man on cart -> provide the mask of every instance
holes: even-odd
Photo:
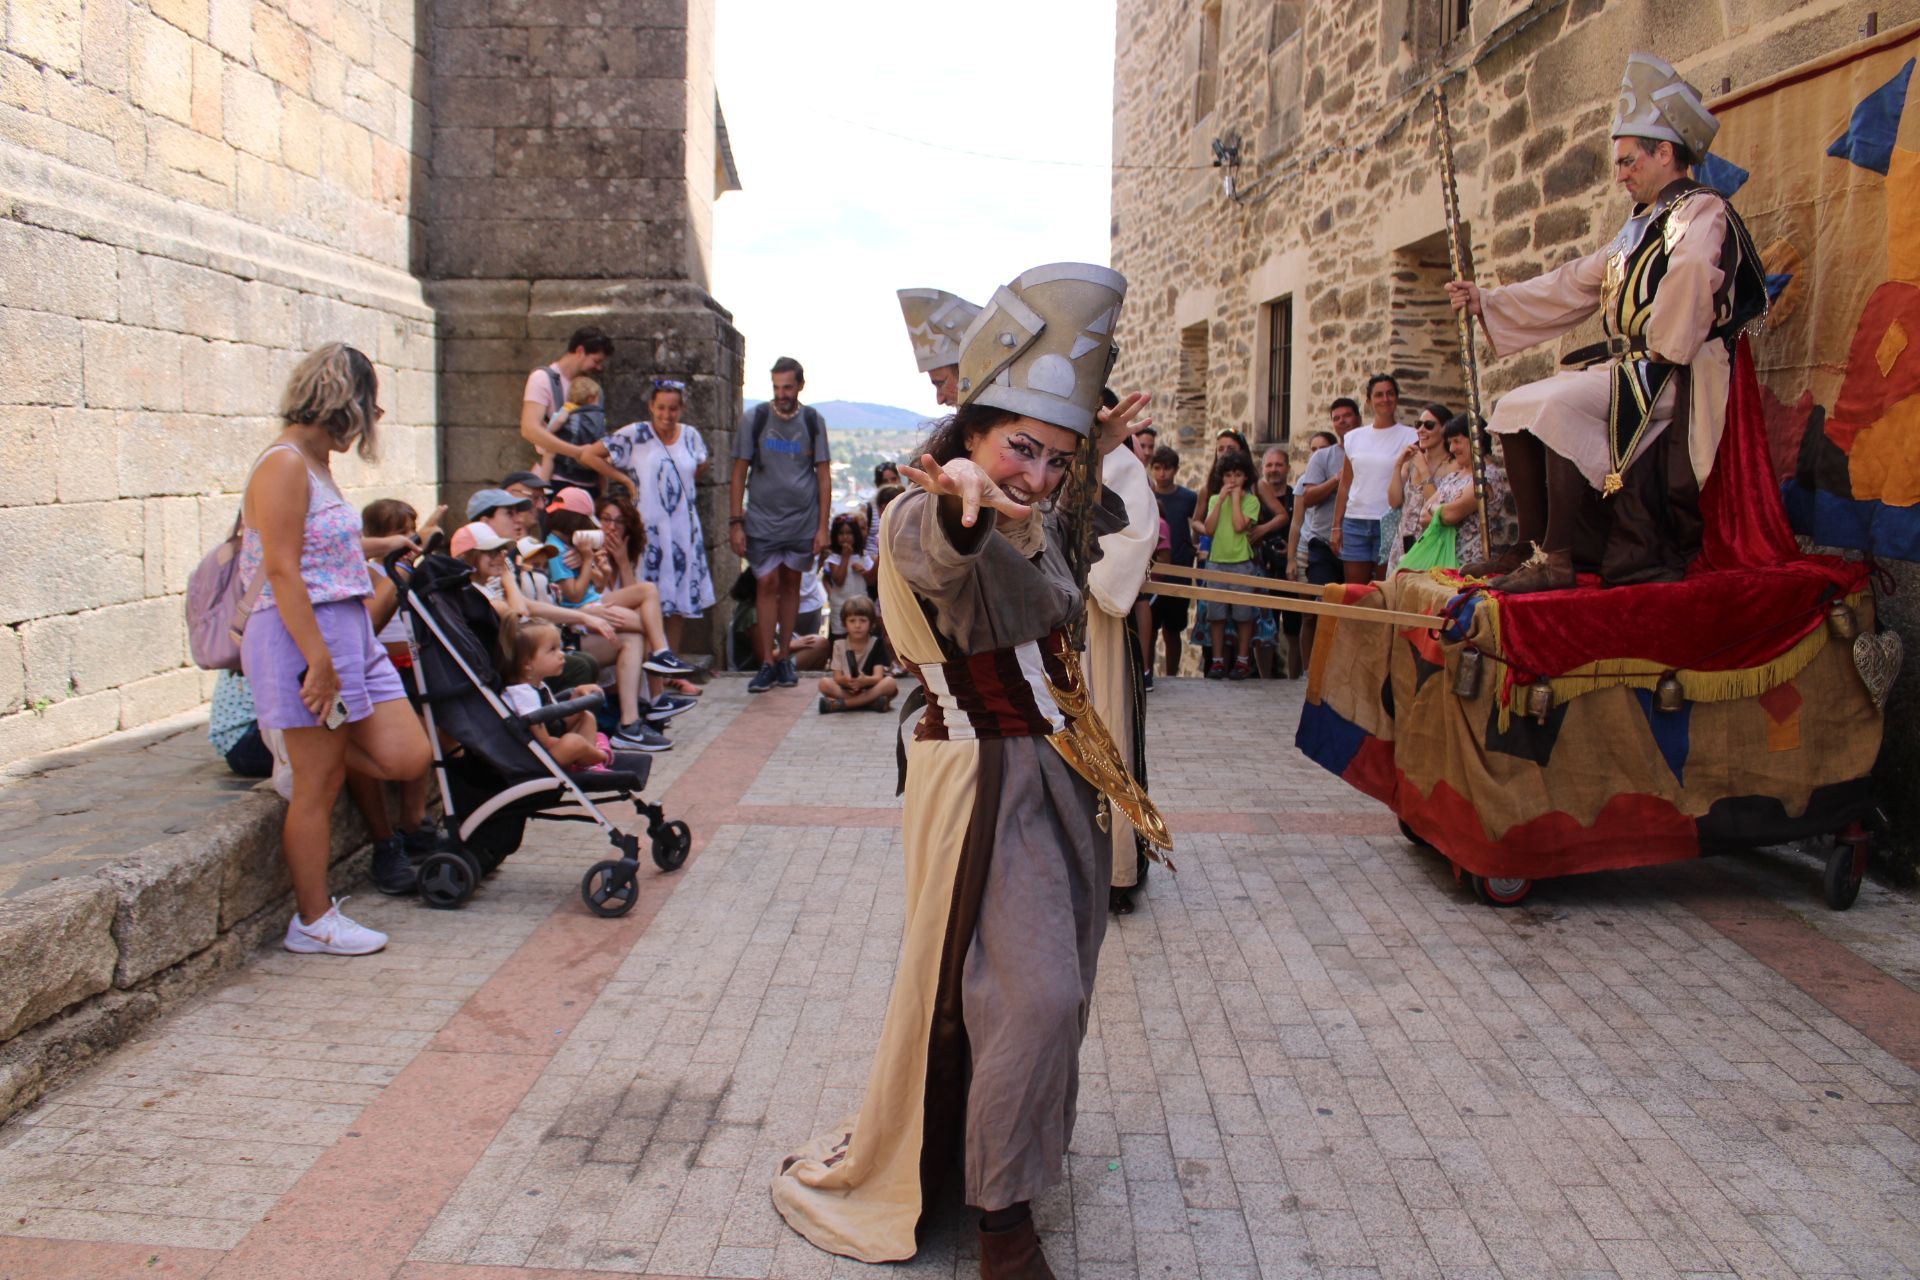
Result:
[[[1690,176],[1706,155],[1720,124],[1692,86],[1657,56],[1635,52],[1628,59],[1612,129],[1614,170],[1635,209],[1607,247],[1523,283],[1489,289],[1461,280],[1446,285],[1453,307],[1481,317],[1491,346],[1502,356],[1560,337],[1600,311],[1606,341],[1567,354],[1563,371],[1505,394],[1488,424],[1501,437],[1521,535],[1506,557],[1465,567],[1470,576],[1492,576],[1494,589],[1512,594],[1571,588],[1578,570],[1597,571],[1606,586],[1680,580],[1701,548],[1700,491],[1711,470],[1725,423],[1732,347],[1742,329],[1765,312],[1767,300],[1759,256],[1742,221],[1723,196]]]

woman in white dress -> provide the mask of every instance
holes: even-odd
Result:
[[[647,541],[640,576],[658,587],[669,647],[679,649],[684,619],[701,617],[714,602],[714,591],[696,499],[696,483],[706,477],[710,455],[698,428],[681,420],[685,405],[685,385],[679,381],[655,379],[649,403],[650,419],[625,426],[594,447],[632,482]]]

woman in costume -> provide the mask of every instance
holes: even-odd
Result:
[[[981,1274],[987,1280],[1051,1278],[1027,1206],[1063,1178],[1075,1111],[1077,1067],[1105,925],[1114,807],[1164,847],[1166,831],[1091,708],[1072,636],[1084,607],[1084,574],[1098,535],[1120,529],[1125,512],[1099,482],[1099,455],[1122,444],[1145,396],[1130,396],[1110,411],[1098,410],[1125,279],[1105,267],[1062,263],[1032,270],[998,291],[961,343],[959,411],[937,427],[919,466],[902,469],[915,487],[885,511],[879,587],[895,653],[919,669],[927,705],[907,752],[905,815],[906,923],[901,958],[861,1112],[786,1160],[771,1189],[777,1208],[794,1228],[823,1249],[873,1263],[912,1257],[917,1223],[956,1160],[964,1164],[965,1201],[981,1210]]]

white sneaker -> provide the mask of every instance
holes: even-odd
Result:
[[[283,731],[270,729],[260,729],[261,740],[268,748],[274,760],[272,782],[275,790],[283,799],[290,803],[293,796],[293,769],[285,747]]]
[[[387,934],[361,926],[341,913],[339,907],[343,899],[333,899],[328,912],[311,924],[303,923],[297,909],[288,925],[284,945],[290,952],[356,956],[376,952],[387,946]]]

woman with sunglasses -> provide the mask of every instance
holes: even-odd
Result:
[[[594,449],[630,480],[646,543],[639,570],[641,579],[658,587],[669,649],[679,650],[685,619],[702,617],[715,596],[696,499],[696,485],[707,476],[710,455],[698,427],[684,421],[686,385],[677,380],[654,379],[649,400],[649,419],[620,428]]]
[[[1402,449],[1389,486],[1389,501],[1397,514],[1383,521],[1383,539],[1387,548],[1386,572],[1389,577],[1396,571],[1400,558],[1424,532],[1431,514],[1431,502],[1440,474],[1452,466],[1442,435],[1445,423],[1453,416],[1450,409],[1435,401],[1422,407],[1415,425],[1417,440]]]

